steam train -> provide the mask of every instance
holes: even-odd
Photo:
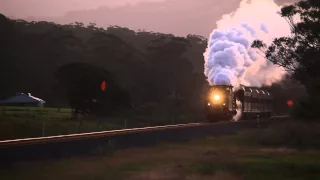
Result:
[[[210,87],[207,93],[205,103],[205,112],[207,121],[211,122],[215,122],[223,120],[231,120],[236,118],[237,120],[242,119],[249,119],[257,116],[262,117],[270,118],[273,114],[273,98],[270,92],[254,87],[248,87],[241,85],[239,89],[233,92],[233,86],[229,85],[215,85]]]

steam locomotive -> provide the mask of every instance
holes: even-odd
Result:
[[[233,86],[229,85],[215,85],[210,87],[207,93],[205,103],[205,112],[208,122],[215,122],[223,120],[230,120],[234,118],[241,119],[247,119],[259,116],[260,117],[265,117],[270,118],[273,114],[273,98],[270,92],[254,87],[248,87],[241,85],[239,89],[233,92]]]

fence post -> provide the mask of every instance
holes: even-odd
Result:
[[[258,128],[260,128],[260,122],[259,115],[257,115]]]

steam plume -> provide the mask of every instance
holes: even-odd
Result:
[[[290,33],[290,29],[285,20],[276,13],[280,8],[271,0],[258,0],[252,1],[242,0],[239,7],[235,13],[224,15],[221,20],[217,22],[218,28],[214,30],[210,35],[207,49],[204,54],[205,60],[205,67],[204,72],[207,77],[210,84],[213,85],[233,85],[236,89],[241,84],[249,86],[255,86],[259,87],[263,85],[269,85],[280,80],[285,73],[283,69],[276,66],[266,60],[262,54],[259,54],[258,50],[250,48],[252,43],[255,39],[260,39],[268,44],[272,42],[273,38],[281,36],[285,36]]]
[[[242,104],[240,100],[236,99],[236,103],[237,107],[236,112],[237,112],[235,116],[233,117],[233,121],[238,121],[241,117],[242,113],[241,108],[242,108]]]

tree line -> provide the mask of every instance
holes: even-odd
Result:
[[[1,61],[0,72],[0,100],[13,95],[17,92],[29,92],[47,101],[46,106],[57,107],[74,107],[82,113],[94,111],[104,114],[115,112],[122,115],[125,109],[134,109],[134,113],[146,116],[152,116],[156,114],[166,117],[171,116],[178,118],[182,116],[190,116],[191,112],[198,116],[202,115],[204,93],[208,84],[203,73],[204,62],[203,53],[207,45],[207,39],[201,36],[191,34],[185,37],[177,37],[171,34],[141,31],[134,31],[124,27],[112,26],[105,28],[98,27],[94,24],[85,25],[78,22],[65,25],[61,25],[50,22],[29,22],[22,20],[12,20],[0,14],[0,25],[2,29],[0,35],[0,57]],[[282,84],[285,83],[291,87],[299,87],[288,78],[281,82],[270,87],[279,101],[277,110],[288,111],[285,102],[288,98],[293,98],[302,93],[300,87],[291,94],[287,94]],[[101,90],[101,84],[105,80],[106,90]]]
[[[206,46],[206,39],[200,36],[192,35],[184,38],[171,35],[144,31],[136,32],[129,29],[116,26],[105,28],[98,28],[94,23],[86,26],[78,22],[66,25],[60,25],[49,22],[29,22],[22,20],[15,20],[9,19],[2,15],[0,19],[0,25],[4,28],[1,34],[1,58],[0,83],[3,88],[0,94],[1,99],[11,96],[17,92],[30,92],[36,96],[42,98],[47,102],[45,106],[58,107],[75,107],[84,113],[101,102],[107,102],[103,106],[115,107],[118,101],[126,101],[129,106],[142,109],[153,109],[161,114],[170,113],[171,106],[178,106],[185,109],[197,109],[201,103],[201,94],[205,79],[203,72],[203,60],[202,53]],[[104,79],[106,83],[106,90],[114,91],[108,98],[100,89],[100,84]],[[124,96],[128,99],[120,98]]]

